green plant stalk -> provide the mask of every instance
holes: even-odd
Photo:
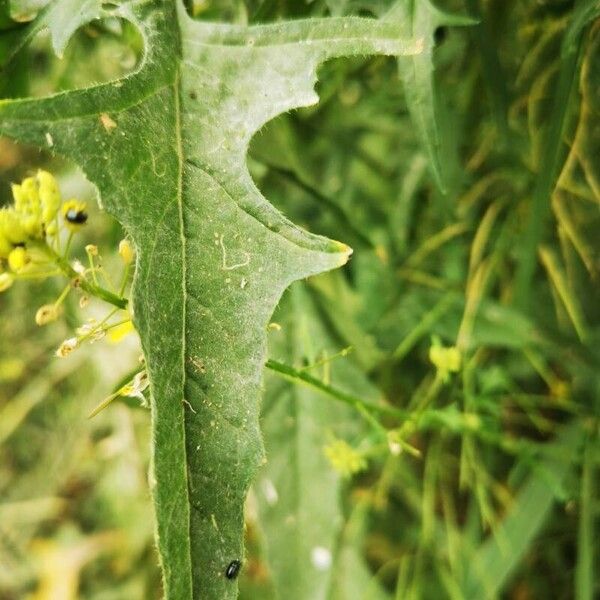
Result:
[[[421,337],[425,335],[438,320],[446,314],[451,307],[457,296],[454,292],[448,292],[423,316],[421,320],[408,334],[397,347],[393,352],[392,356],[396,362],[400,362],[410,351]]]
[[[96,272],[96,267],[94,263],[94,258],[90,251],[89,252],[86,247],[86,253],[87,255],[91,273],[94,285],[98,285],[98,282]]]
[[[55,263],[66,277],[72,280],[77,280],[79,287],[92,296],[99,298],[122,310],[126,309],[128,305],[128,300],[111,292],[100,286],[89,282],[74,270],[67,258],[58,254],[49,246],[45,243],[31,243],[31,245],[45,254],[51,262]]]
[[[326,384],[305,372],[290,366],[271,359],[268,359],[265,365],[269,369],[276,372],[287,379],[297,383],[303,383],[355,408],[361,412],[366,411],[405,420],[411,416],[409,412],[394,407],[367,403],[362,400]]]

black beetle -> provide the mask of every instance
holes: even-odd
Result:
[[[225,576],[230,580],[236,578],[240,570],[241,566],[241,562],[238,560],[234,560],[230,562],[225,571]]]
[[[86,212],[82,210],[70,209],[66,213],[65,217],[68,222],[75,224],[83,224],[87,222],[88,216]]]

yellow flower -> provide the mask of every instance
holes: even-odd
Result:
[[[127,321],[119,325],[111,328],[108,335],[108,338],[111,343],[116,344],[118,343],[130,333],[135,331],[132,321]]]
[[[62,209],[62,214],[67,227],[72,231],[78,231],[87,222],[88,216],[85,203],[75,199],[71,199],[63,204]]]
[[[29,263],[29,258],[26,251],[24,247],[18,246],[11,251],[8,257],[8,264],[11,271],[17,273],[23,269]]]
[[[459,349],[455,346],[447,347],[442,347],[438,340],[434,340],[434,342],[430,348],[429,353],[429,359],[437,369],[439,374],[444,380],[448,379],[450,373],[455,373],[460,371],[462,362],[462,357]]]
[[[40,199],[38,185],[37,181],[35,177],[28,177],[23,180],[21,184],[21,193],[18,200],[15,197],[15,207],[18,212],[29,212],[33,213],[39,211],[40,207]]]
[[[22,216],[20,220],[27,237],[31,239],[41,239],[43,236],[43,224],[41,220],[41,213],[37,214],[26,214]]]
[[[0,258],[7,258],[11,251],[13,247],[9,241],[4,234],[3,230],[0,227]]]
[[[25,209],[28,204],[28,198],[26,193],[23,189],[21,185],[17,184],[11,184],[11,187],[14,200],[14,205],[16,209],[20,211]]]
[[[147,371],[143,370],[136,374],[132,380],[132,381],[122,387],[118,391],[120,395],[130,397],[137,397],[144,402],[146,400],[142,393],[149,387],[149,380]]]
[[[37,174],[37,179],[39,186],[39,194],[42,210],[42,219],[45,224],[48,224],[55,219],[59,209],[61,200],[61,196],[57,182],[53,175],[48,172],[40,169]]]
[[[15,199],[15,210],[20,219],[22,226],[25,231],[27,236],[33,238],[41,238],[43,235],[42,211],[37,179],[32,176],[23,180],[20,186],[13,186],[13,195]]]
[[[343,440],[335,440],[323,449],[326,456],[335,470],[345,477],[349,477],[363,470],[367,467],[367,463],[364,457],[356,450]]]
[[[20,244],[24,243],[27,237],[26,233],[19,216],[14,209],[10,208],[0,210],[0,237],[12,245],[8,252],[5,254],[0,255],[6,258],[14,245]],[[2,247],[2,243],[0,243],[0,248]]]

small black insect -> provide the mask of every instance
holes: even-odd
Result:
[[[235,579],[239,573],[241,566],[241,562],[238,560],[234,560],[230,562],[225,571],[225,576],[229,579]]]
[[[443,26],[440,26],[435,29],[434,34],[434,40],[436,45],[441,45],[446,39],[448,35],[448,28]]]
[[[68,222],[79,225],[87,223],[88,215],[84,210],[70,209],[65,213],[65,218]]]

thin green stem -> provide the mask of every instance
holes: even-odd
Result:
[[[70,231],[67,241],[66,245],[65,250],[62,256],[66,259],[68,259],[72,243],[74,237],[74,233]]]
[[[87,418],[90,419],[94,417],[99,413],[110,405],[120,394],[120,390],[110,395],[106,398],[99,404],[89,413]]]
[[[63,274],[69,279],[77,282],[78,286],[90,295],[101,299],[118,308],[123,310],[127,308],[128,304],[128,300],[86,280],[83,276],[77,273],[73,268],[65,256],[59,255],[49,246],[45,243],[36,243],[35,247],[47,255],[47,257],[58,266]]]
[[[88,261],[90,266],[90,270],[94,284],[94,285],[98,286],[99,284],[97,278],[96,271],[96,267],[94,263],[94,258],[91,252],[86,248],[86,253],[88,257]]]
[[[112,323],[104,328],[104,331],[108,331],[115,328],[128,323],[131,322],[131,318],[127,318],[120,321],[113,323]]]
[[[319,391],[326,395],[346,404],[351,406],[360,412],[367,410],[371,414],[375,413],[381,415],[394,417],[403,420],[410,418],[410,413],[401,409],[390,406],[367,403],[363,400],[359,398],[328,385],[307,373],[290,366],[271,359],[268,359],[265,366],[283,377],[296,383],[302,383]]]
[[[64,301],[72,288],[71,284],[68,284],[63,290],[57,300],[55,301],[54,305],[55,307],[59,307]]]
[[[119,296],[123,296],[126,288],[129,277],[130,270],[130,266],[129,264],[125,266],[121,283],[119,287]]]
[[[111,327],[104,328],[104,326],[108,321],[113,316],[121,309],[117,308],[113,308],[95,327],[93,327],[90,331],[77,340],[80,343],[87,340],[94,336],[98,331],[103,330],[107,330]],[[123,323],[118,323],[114,325],[122,324]]]
[[[400,361],[404,358],[422,336],[423,337],[431,328],[451,307],[457,296],[455,292],[448,292],[439,300],[433,308],[424,315],[420,321],[408,334],[401,342],[394,351],[392,356],[396,361]]]
[[[55,276],[63,274],[62,270],[58,269],[52,271],[36,272],[27,273],[29,272],[14,274],[15,279],[44,279]]]

